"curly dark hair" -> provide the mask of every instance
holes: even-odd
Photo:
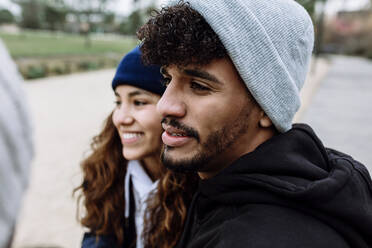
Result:
[[[181,1],[176,5],[162,8],[160,11],[155,11],[155,15],[145,24],[138,30],[137,35],[142,42],[141,48],[143,61],[148,64],[155,64],[163,66],[167,66],[173,64],[179,66],[186,66],[190,64],[205,65],[216,59],[227,57],[227,52],[219,38],[202,16],[196,11],[190,7],[189,3]]]

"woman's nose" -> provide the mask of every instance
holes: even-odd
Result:
[[[129,125],[133,123],[134,122],[134,118],[129,110],[123,107],[119,108],[118,108],[114,111],[113,120],[113,121],[117,126],[122,125]]]
[[[124,125],[125,124],[129,124],[133,123],[134,119],[132,116],[127,115],[125,116],[124,116],[122,121]]]

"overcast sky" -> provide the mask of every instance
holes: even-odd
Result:
[[[362,8],[366,6],[371,0],[328,0],[326,7],[327,13],[334,13],[340,10],[353,10]],[[132,4],[133,0],[114,0],[112,4],[108,7],[113,11],[118,14],[123,15],[127,15],[131,12],[133,8]],[[11,10],[13,13],[18,14],[20,13],[20,8],[9,0],[0,0],[0,8],[4,7]],[[159,5],[166,2],[166,0],[155,0]],[[151,0],[140,0],[143,4],[147,4],[151,2]],[[74,0],[65,0],[67,2]]]

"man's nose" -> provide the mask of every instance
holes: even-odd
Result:
[[[183,100],[183,97],[182,88],[174,84],[170,83],[166,89],[164,93],[160,99],[157,104],[157,110],[161,115],[162,117],[173,116],[171,117],[181,118],[185,116],[186,114],[186,105]]]

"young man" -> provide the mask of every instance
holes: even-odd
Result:
[[[202,180],[189,208],[184,231],[176,247],[234,247],[319,248],[323,247],[352,248],[363,248],[372,247],[372,216],[371,179],[365,167],[347,155],[325,148],[308,125],[291,125],[292,119],[300,105],[299,92],[305,80],[313,46],[313,25],[306,11],[293,0],[189,0],[188,3],[174,3],[164,8],[138,31],[138,36],[143,41],[142,50],[144,60],[148,63],[161,65],[167,88],[157,107],[162,116],[164,150],[162,154],[163,163],[169,168],[179,171],[196,171]]]

